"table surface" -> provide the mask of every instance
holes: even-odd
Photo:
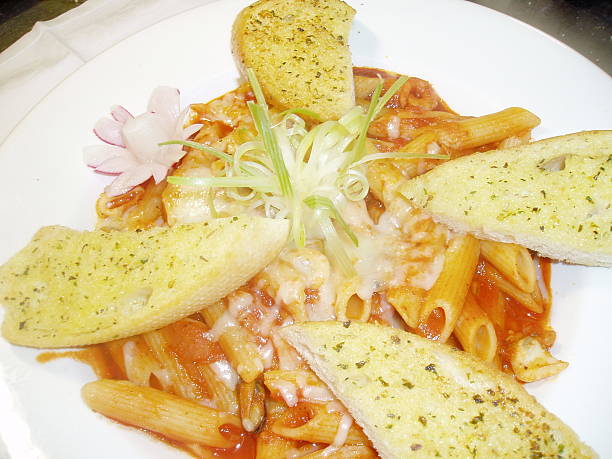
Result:
[[[551,35],[575,49],[612,76],[612,0],[469,0],[501,12],[527,23]],[[51,19],[81,4],[87,0],[10,0],[0,5],[0,52],[30,30],[35,22]]]

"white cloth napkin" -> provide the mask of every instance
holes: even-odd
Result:
[[[127,37],[169,17],[216,0],[88,0],[83,4],[50,21],[36,23],[32,30],[0,54],[0,138],[1,144],[14,128],[40,100],[69,75],[94,57]]]

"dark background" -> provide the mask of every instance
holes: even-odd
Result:
[[[612,0],[470,0],[474,2],[512,16],[549,34],[573,48],[604,69],[608,74],[612,75]],[[82,4],[85,0],[0,0],[0,52],[30,30],[36,21],[49,20],[70,9]]]

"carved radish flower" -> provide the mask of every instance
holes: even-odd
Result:
[[[108,196],[116,196],[124,193],[152,177],[158,183],[165,179],[169,169],[185,155],[181,145],[159,145],[160,143],[172,140],[186,140],[202,126],[195,124],[183,129],[185,117],[189,109],[180,111],[180,95],[177,89],[169,87],[158,87],[152,92],[146,112],[135,117],[122,106],[111,106],[111,118],[102,118],[94,125],[94,134],[106,144],[84,147],[84,159],[87,165],[94,168],[96,172],[118,176],[105,190]]]

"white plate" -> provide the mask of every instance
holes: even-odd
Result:
[[[86,229],[94,226],[94,201],[109,178],[97,176],[81,163],[81,147],[97,142],[91,130],[95,120],[106,114],[111,104],[120,103],[136,113],[144,110],[150,91],[159,84],[178,86],[191,100],[205,101],[237,86],[237,74],[230,52],[230,27],[235,16],[248,0],[215,2],[164,21],[115,46],[74,73],[46,97],[15,130],[0,148],[1,179],[0,184],[0,263],[22,247],[40,225],[57,224]],[[540,116],[543,124],[533,132],[537,139],[581,130],[612,128],[612,80],[587,60],[565,46],[529,26],[469,2],[413,0],[357,0],[351,2],[358,11],[351,39],[355,64],[384,68],[429,79],[454,109],[463,114],[480,115],[511,106],[523,106]],[[62,459],[124,457],[184,458],[188,456],[131,429],[121,427],[88,410],[80,400],[80,387],[94,376],[86,366],[65,359],[43,365],[35,362],[36,350],[14,347],[0,340],[0,431],[16,458],[44,457]],[[555,300],[552,321],[559,337],[553,353],[571,365],[557,378],[526,387],[545,405],[576,430],[581,437],[604,456],[612,454],[609,418],[612,401],[607,385],[612,377],[612,360],[607,356],[609,325],[612,321],[612,270],[555,265],[553,274]]]

